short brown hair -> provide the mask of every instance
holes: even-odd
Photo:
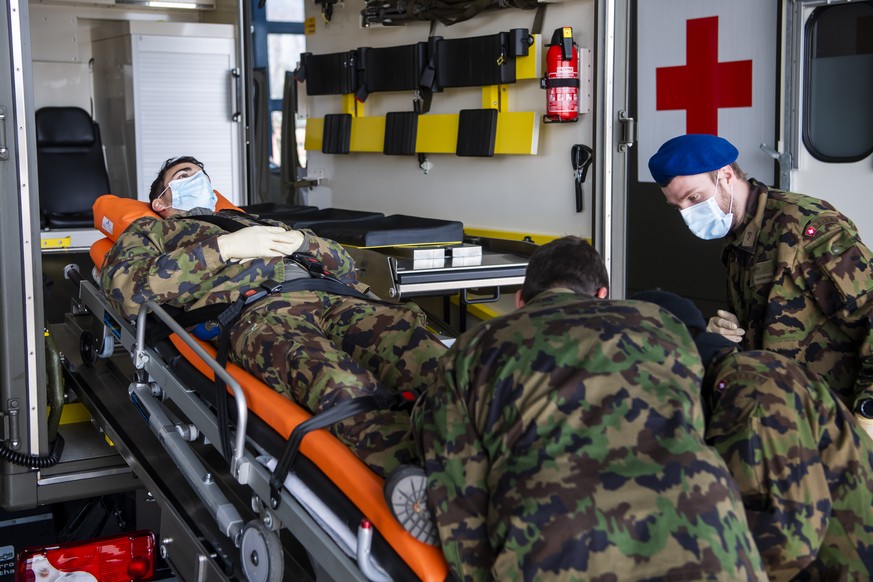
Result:
[[[539,247],[530,257],[522,290],[522,298],[526,303],[547,289],[558,287],[566,287],[582,295],[595,296],[599,288],[608,288],[609,282],[605,265],[598,251],[587,241],[579,237],[570,235],[554,240]]]

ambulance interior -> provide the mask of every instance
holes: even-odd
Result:
[[[29,5],[32,38],[53,39],[52,46],[34,43],[33,72],[42,270],[49,284],[44,309],[52,344],[48,351],[61,361],[63,395],[49,398],[50,409],[76,410],[100,428],[94,443],[74,438],[65,419],[58,430],[68,443],[62,451],[52,438],[40,479],[68,488],[56,501],[132,489],[161,506],[155,550],[181,579],[242,576],[251,579],[444,579],[447,570],[439,548],[419,543],[400,527],[386,504],[381,481],[323,430],[306,435],[289,454],[284,443],[309,415],[231,365],[238,379],[213,363],[214,350],[175,328],[176,344],[145,345],[147,311],[162,318],[160,306],[149,305],[136,322],[127,321],[107,304],[95,277],[108,243],[124,228],[123,220],[92,210],[97,197],[108,194],[141,206],[156,168],[172,155],[193,154],[205,162],[216,188],[235,206],[347,243],[364,281],[388,301],[418,300],[435,313],[434,326],[447,338],[466,326],[469,306],[480,306],[479,317],[522,283],[527,257],[541,238],[532,230],[501,237],[503,229],[467,227],[477,221],[451,197],[492,192],[468,181],[477,171],[460,162],[536,155],[538,145],[542,38],[517,22],[505,16],[476,37],[472,27],[427,44],[427,22],[401,30],[378,27],[386,36],[367,34],[355,43],[343,29],[358,27],[359,16],[340,3],[329,22],[320,6],[308,6],[324,36],[343,34],[340,52],[368,58],[368,99],[356,99],[331,79],[344,68],[331,53],[339,37],[305,46],[306,82],[300,83],[279,67],[278,107],[287,124],[271,126],[264,86],[240,73],[236,6],[184,9],[129,5],[84,7],[36,3]],[[414,181],[393,192],[347,192],[338,175],[408,165]],[[441,84],[428,96],[430,111],[422,131],[416,132],[421,97],[407,79],[421,76],[420,61],[435,58],[439,50],[445,65],[434,68]],[[497,77],[464,73],[463,62],[495,57],[501,60]],[[561,199],[573,209],[584,188],[574,189],[574,169],[564,161],[569,178]],[[464,193],[428,177],[466,173]],[[232,396],[220,403],[209,375],[223,376]],[[391,66],[398,54],[416,60],[398,74]],[[232,430],[222,430],[219,409],[229,407]],[[333,159],[340,156],[363,167],[338,170]],[[298,156],[308,158],[296,171],[277,168],[270,158],[298,167]],[[61,39],[73,38],[78,54],[71,58]],[[304,113],[288,108],[295,91]],[[243,137],[259,141],[261,148],[243,148]],[[271,147],[282,136],[292,151]],[[82,197],[62,183],[82,185]],[[417,192],[418,200],[405,201],[402,192]],[[223,459],[220,445],[230,442],[230,455]],[[71,462],[89,470],[71,474]],[[590,65],[590,49],[580,61]]]
[[[386,301],[415,301],[428,312],[436,332],[449,339],[480,320],[509,311],[530,254],[541,243],[568,233],[590,239],[606,258],[614,297],[660,285],[692,298],[707,312],[721,306],[724,283],[717,244],[695,244],[647,176],[641,144],[660,135],[646,130],[643,97],[642,15],[642,2],[589,0],[492,6],[463,21],[461,12],[410,20],[401,2],[174,0],[48,0],[20,5],[29,38],[27,122],[31,139],[31,226],[42,242],[35,253],[34,307],[21,315],[40,332],[30,349],[41,356],[13,355],[37,370],[29,386],[12,389],[4,377],[4,401],[18,398],[31,403],[17,413],[20,437],[14,450],[48,459],[34,467],[7,462],[3,467],[2,508],[12,513],[59,505],[73,537],[92,537],[134,530],[155,531],[153,551],[159,574],[184,580],[445,579],[447,569],[439,548],[418,542],[400,527],[383,497],[383,482],[324,430],[301,435],[309,414],[235,366],[217,366],[213,347],[186,334],[158,305],[148,304],[136,321],[127,321],[108,304],[95,278],[107,249],[129,219],[93,209],[98,197],[112,195],[147,213],[148,187],[164,159],[190,154],[204,161],[214,185],[231,206],[308,229],[346,245],[367,285]],[[829,157],[811,155],[793,114],[773,96],[776,107],[759,114],[747,160],[761,180],[778,186],[786,174],[801,186],[824,174],[801,171]],[[549,119],[546,82],[550,53],[568,33],[577,69],[575,120]],[[821,2],[773,2],[754,23],[766,31],[793,22],[795,36],[771,47],[769,69],[755,69],[756,80],[771,71],[776,94],[780,55],[801,52],[804,27]],[[850,151],[831,150],[857,177],[869,174],[869,158],[856,155],[866,144],[850,144]],[[688,19],[708,17],[714,3],[700,3],[686,9]],[[170,328],[159,343],[146,342],[148,326]],[[56,450],[56,433],[64,435],[64,450]],[[758,145],[773,145],[776,160]],[[227,390],[215,390],[216,374]],[[57,531],[42,536],[57,543]]]

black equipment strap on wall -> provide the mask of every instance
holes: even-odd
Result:
[[[583,212],[583,194],[582,185],[586,178],[588,170],[593,160],[593,151],[589,146],[582,144],[574,144],[571,149],[571,162],[574,173],[575,191],[576,213]]]

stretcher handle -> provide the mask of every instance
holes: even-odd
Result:
[[[213,373],[220,377],[231,390],[234,396],[237,410],[237,428],[231,467],[235,477],[237,471],[242,465],[247,424],[247,416],[248,412],[245,394],[238,383],[206,350],[158,304],[152,300],[148,301],[140,307],[137,317],[135,365],[138,369],[142,369],[147,361],[145,340],[146,318],[149,312],[153,313],[174,333],[179,337],[212,369]]]

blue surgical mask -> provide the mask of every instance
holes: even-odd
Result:
[[[210,181],[205,172],[201,171],[189,177],[170,181],[168,186],[172,194],[172,208],[185,211],[189,211],[195,208],[205,208],[214,212],[217,202],[217,197],[214,192]]]
[[[733,194],[733,188],[731,184],[729,213],[725,213],[717,203],[718,175],[717,177],[715,190],[710,198],[706,201],[684,209],[680,211],[682,217],[692,234],[704,240],[712,240],[722,238],[728,234],[732,225],[734,216],[732,212]]]

